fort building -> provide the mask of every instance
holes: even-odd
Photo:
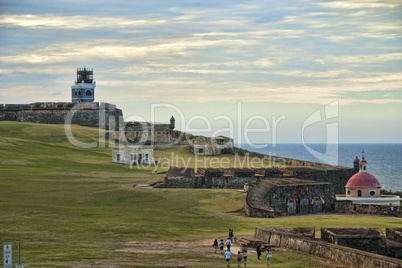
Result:
[[[380,191],[382,187],[380,183],[375,176],[374,176],[367,171],[367,162],[364,157],[364,150],[363,155],[361,160],[359,162],[357,156],[354,161],[354,165],[358,161],[359,168],[359,172],[354,175],[350,178],[345,186],[346,194],[342,194],[336,195],[336,201],[350,201],[354,204],[373,205],[400,206],[401,199],[399,196],[381,195]]]
[[[98,127],[111,131],[107,133],[109,139],[118,141],[127,144],[170,144],[174,142],[175,138],[175,133],[171,131],[175,128],[175,119],[172,115],[170,123],[129,122],[124,122],[122,110],[118,109],[115,104],[94,102],[95,98],[95,91],[96,83],[93,78],[93,68],[77,68],[75,84],[71,86],[71,102],[40,102],[28,104],[0,104],[0,121],[11,121],[35,123],[46,124],[75,124],[83,126]]]
[[[119,142],[127,145],[129,144],[134,145],[138,144],[151,145],[151,144],[157,147],[158,145],[173,144],[176,140],[175,133],[171,131],[172,129],[172,124],[158,123],[144,122],[132,121],[124,122],[124,126],[116,133],[109,133],[109,135],[114,135],[114,139],[119,141]]]
[[[267,217],[284,216],[300,214],[308,214],[326,212],[332,211],[334,207],[334,193],[330,183],[326,182],[321,182],[292,178],[280,179],[269,179],[259,181],[257,185],[250,190],[247,194],[245,202],[245,211],[248,216],[255,217]]]
[[[199,136],[189,141],[192,151],[196,155],[217,155],[229,153],[233,153],[234,146],[233,139],[226,137],[222,136],[214,137],[209,137]]]
[[[153,146],[145,145],[139,146],[131,145],[129,146],[125,146],[113,147],[112,152],[112,162],[117,163],[132,165],[152,164],[154,163],[153,154]]]

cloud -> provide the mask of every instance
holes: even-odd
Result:
[[[394,81],[400,81],[402,86],[402,73],[398,73],[396,74],[392,74],[377,76],[373,76],[361,78],[352,78],[349,80],[353,82],[370,83],[376,83]]]
[[[401,4],[396,1],[387,1],[367,0],[350,0],[346,1],[334,1],[317,3],[318,6],[336,9],[356,9],[387,8],[394,8]]]
[[[322,64],[335,63],[358,63],[362,64],[369,63],[377,63],[382,62],[397,61],[402,59],[402,53],[387,53],[387,54],[355,55],[335,56],[337,57],[333,56],[324,57],[315,61]]]
[[[99,28],[113,28],[136,27],[147,27],[157,25],[165,24],[167,20],[132,20],[116,17],[105,17],[83,16],[66,16],[44,15],[35,15],[27,14],[25,15],[0,15],[0,26],[13,26],[31,28],[48,28],[71,29],[80,30],[78,29]]]
[[[8,56],[0,56],[0,62],[11,63],[46,64],[57,63],[82,60],[84,57],[86,60],[93,59],[112,59],[124,61],[132,60],[136,58],[151,57],[171,56],[179,54],[182,56],[192,54],[194,50],[204,49],[209,47],[226,46],[229,42],[232,47],[254,44],[256,41],[237,39],[227,39],[207,40],[200,38],[191,37],[187,38],[179,38],[154,40],[153,44],[146,45],[144,41],[143,45],[138,46],[128,41],[116,40],[106,40],[98,39],[95,46],[92,41],[78,42],[71,42],[48,44],[46,47],[18,55]]]
[[[283,71],[274,71],[271,73],[278,74],[287,76],[300,77],[321,78],[330,77],[338,77],[342,74],[346,74],[351,72],[350,70],[342,69],[338,70],[318,71],[293,70]]]

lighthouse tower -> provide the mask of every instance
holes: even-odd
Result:
[[[83,67],[85,68],[77,68],[77,78],[75,82],[71,87],[72,91],[72,101],[73,103],[82,102],[93,102],[94,100],[94,90],[96,86],[96,82],[93,79],[93,69],[91,68],[87,68]]]

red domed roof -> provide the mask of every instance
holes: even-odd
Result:
[[[360,163],[367,163],[367,162],[363,157],[360,161]]]
[[[345,187],[349,187],[347,188],[353,187],[372,188],[382,187],[381,186],[379,182],[376,178],[376,177],[371,174],[367,172],[359,172],[351,177]]]

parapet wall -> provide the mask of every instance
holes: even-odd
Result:
[[[390,206],[378,205],[369,205],[357,204],[353,204],[353,202],[348,200],[344,200],[346,201],[336,201],[335,204],[335,212],[337,213],[356,214],[377,215],[392,216],[402,218],[402,207],[400,206],[394,206],[392,212]]]
[[[380,228],[321,228],[321,239],[330,243],[347,247],[366,251],[382,255],[386,255],[386,239]]]
[[[43,103],[21,104],[0,104],[0,121],[12,121],[36,123],[47,124],[75,124],[83,126],[99,126],[108,129],[117,129],[122,122],[122,111],[112,104],[95,102],[90,103],[55,102],[57,103]]]
[[[262,240],[266,243],[312,255],[337,262],[347,266],[358,267],[377,267],[398,268],[402,268],[402,261],[396,259],[362,251],[348,248],[337,245],[333,245],[329,243],[312,239],[275,231],[275,230],[263,228],[256,228],[255,231],[254,238]]]

